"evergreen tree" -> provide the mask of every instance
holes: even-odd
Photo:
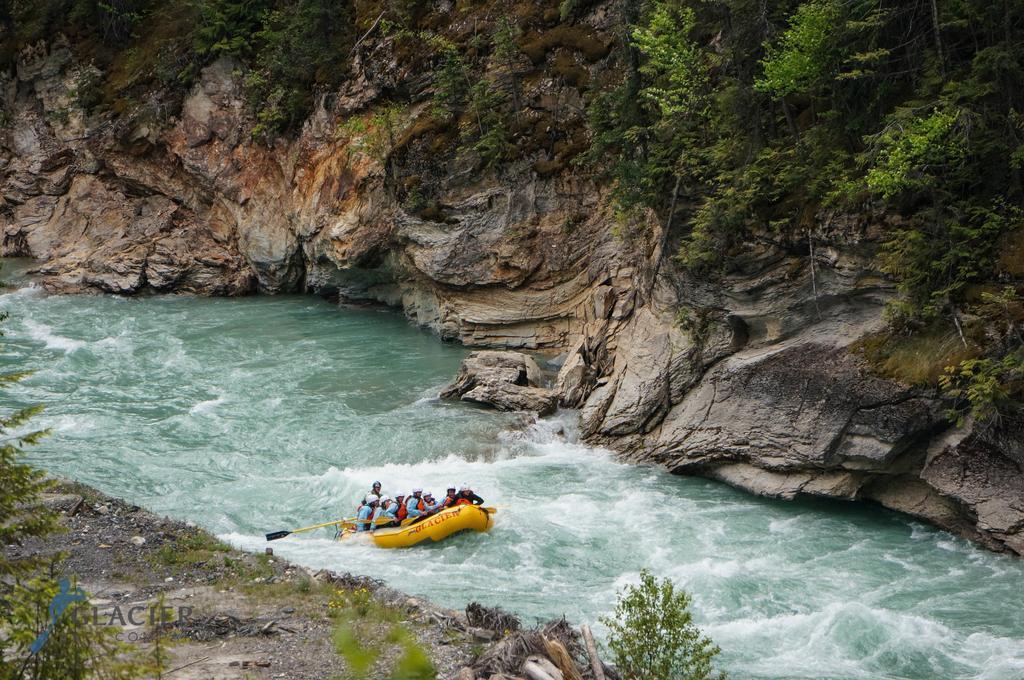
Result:
[[[43,473],[23,461],[25,446],[35,444],[48,434],[47,430],[31,429],[31,418],[42,411],[41,405],[0,413],[0,546],[22,546],[26,540],[44,537],[58,528],[57,515],[41,503],[41,496],[51,485]],[[7,583],[30,574],[45,562],[39,557],[12,557],[0,552],[0,582]],[[0,373],[0,389],[7,389],[28,377],[32,373],[25,371]],[[0,590],[0,609],[3,604],[4,593]],[[6,320],[7,316],[4,312],[0,317],[0,324]]]

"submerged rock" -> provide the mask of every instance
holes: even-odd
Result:
[[[522,353],[510,351],[477,351],[464,359],[454,382],[441,391],[440,397],[444,399],[458,399],[490,406],[503,411],[531,411],[544,415],[553,412],[558,401],[554,391],[541,386],[543,378],[540,368],[532,358]]]

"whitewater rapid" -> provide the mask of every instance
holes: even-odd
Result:
[[[619,463],[612,454],[578,443],[575,413],[565,411],[538,422],[437,400],[436,392],[454,373],[466,350],[440,343],[394,314],[378,310],[344,309],[315,299],[293,297],[210,300],[182,297],[133,299],[50,296],[26,288],[0,296],[0,309],[11,314],[0,365],[35,368],[36,374],[13,392],[14,406],[43,402],[47,410],[38,422],[55,433],[31,454],[35,463],[166,514],[195,521],[238,546],[263,551],[265,532],[302,526],[349,514],[376,479],[391,493],[421,486],[441,494],[447,485],[466,482],[499,510],[494,530],[412,550],[385,552],[360,542],[335,543],[327,530],[274,542],[275,553],[304,565],[376,576],[395,587],[458,608],[473,600],[515,611],[529,622],[560,616],[604,630],[597,619],[613,607],[616,589],[635,581],[641,568],[672,578],[694,595],[695,618],[723,649],[723,665],[733,678],[1024,678],[1024,561],[986,552],[916,521],[875,508],[832,502],[779,502],[748,496],[720,484]]]

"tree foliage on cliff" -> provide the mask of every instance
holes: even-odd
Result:
[[[593,157],[607,159],[623,208],[650,207],[671,219],[683,244],[677,258],[694,272],[715,275],[728,269],[731,255],[752,239],[768,237],[800,252],[829,212],[863,215],[863,220],[885,224],[879,266],[897,281],[900,295],[887,311],[894,332],[912,333],[938,322],[955,327],[975,350],[992,352],[997,361],[1014,347],[1005,334],[993,336],[979,294],[1005,282],[1020,288],[1019,266],[1000,262],[1000,244],[1024,230],[1024,188],[1021,181],[1024,144],[1024,4],[1013,2],[949,1],[813,0],[765,3],[748,0],[654,0],[642,4],[635,17],[630,40],[620,52],[621,83],[592,97]]]
[[[248,99],[258,120],[257,133],[277,134],[294,129],[309,115],[317,92],[335,89],[346,77],[356,30],[353,3],[322,0],[168,0],[12,0],[0,16],[0,22],[13,28],[2,39],[2,58],[12,60],[19,48],[61,33],[69,36],[83,57],[91,60],[110,74],[103,90],[109,104],[124,107],[136,102],[132,98],[136,89],[141,98],[153,83],[177,87],[190,86],[202,66],[220,57],[234,58],[247,72]]]

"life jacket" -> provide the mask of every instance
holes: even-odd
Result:
[[[372,525],[371,521],[374,513],[374,509],[364,503],[357,515],[356,519],[357,519],[356,525],[357,531],[365,531],[371,529],[373,525]],[[370,512],[364,517],[363,516],[362,510],[367,508]]]
[[[416,500],[418,501],[416,505],[417,508],[421,513],[426,511],[426,506],[425,502],[422,497]]]
[[[408,515],[407,509],[404,502],[400,502],[399,507],[396,513],[396,516],[399,521],[405,520]]]
[[[456,501],[455,504],[456,506],[465,505],[473,505],[472,501],[463,497],[459,497]]]

